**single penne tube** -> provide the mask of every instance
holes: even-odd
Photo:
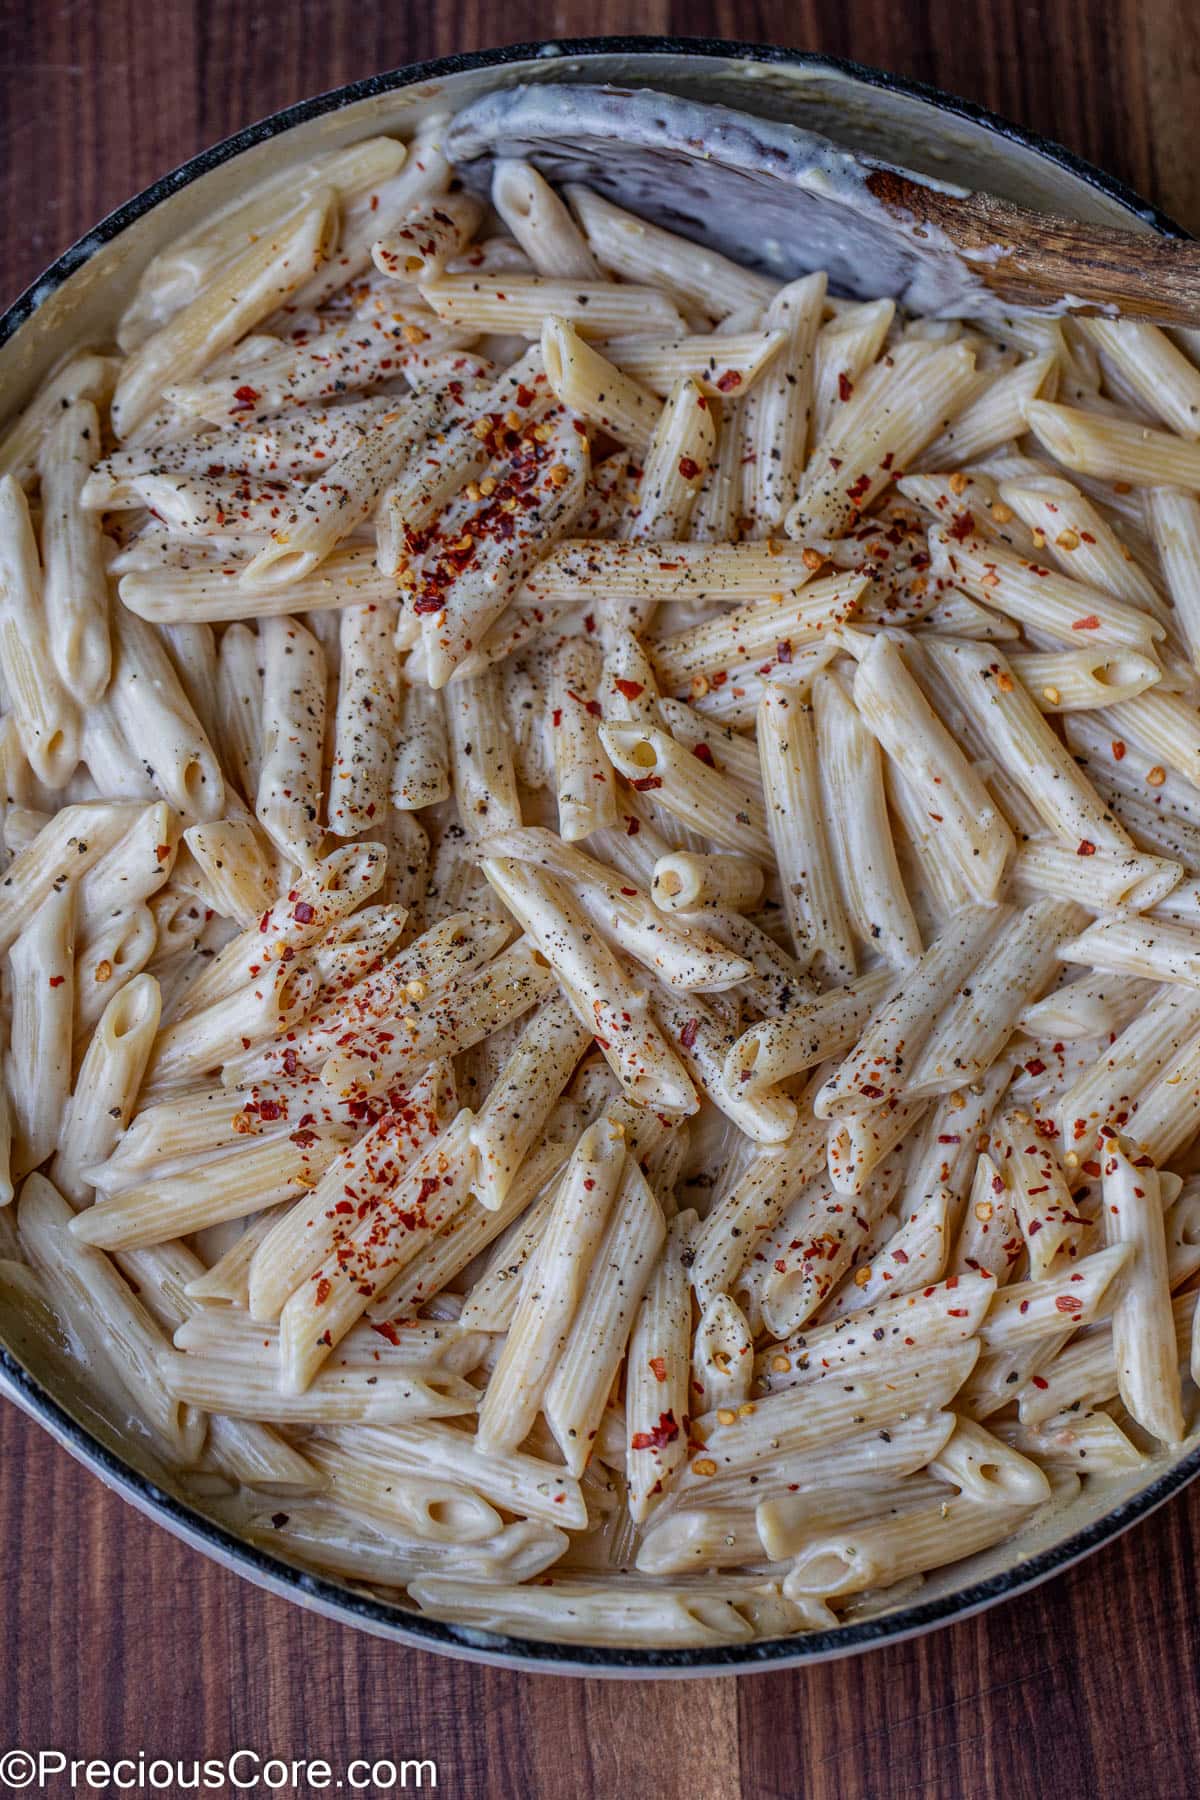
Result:
[[[1200,983],[1200,933],[1187,926],[1133,916],[1103,918],[1090,925],[1081,935],[1061,944],[1057,952],[1062,961],[1118,975],[1196,986]]]
[[[160,931],[155,915],[145,903],[113,910],[106,921],[101,922],[85,944],[77,944],[74,977],[74,1029],[77,1042],[91,1031],[113,995],[149,965],[159,945]],[[187,946],[194,944],[196,928],[204,923],[200,908],[188,908],[196,915],[188,924]],[[155,896],[155,906],[162,896]]]
[[[321,1474],[330,1500],[392,1526],[398,1525],[431,1543],[467,1547],[493,1536],[503,1525],[498,1513],[477,1491],[434,1474],[412,1474],[406,1469],[400,1478],[379,1461],[366,1462],[358,1452],[351,1453],[323,1437],[309,1441],[308,1455]],[[357,1439],[360,1431],[378,1431],[380,1427],[353,1428]],[[415,1456],[411,1459],[424,1466],[426,1459]],[[419,1428],[423,1432],[435,1428],[429,1423]]]
[[[1135,1256],[1126,1242],[1120,1242],[1081,1257],[1059,1272],[1011,1284],[996,1292],[978,1332],[988,1352],[992,1354],[1036,1341],[1057,1329],[1091,1325],[1103,1309],[1110,1309],[1126,1287]],[[1159,1202],[1158,1214],[1161,1225],[1162,1208]]]
[[[99,700],[107,687],[111,666],[108,581],[104,563],[104,541],[99,516],[82,508],[80,496],[100,442],[99,416],[94,401],[81,399],[66,407],[52,423],[42,441],[38,461],[42,515],[43,603],[52,657],[65,688],[78,705],[89,705]]]
[[[756,603],[682,635],[678,646],[671,638],[648,647],[665,688],[682,687],[709,660],[719,669],[740,645],[743,657],[774,647],[781,635],[799,635],[806,623],[812,631],[849,617],[868,580],[844,572],[813,580],[813,567],[795,547],[769,541],[713,544],[679,542],[647,544],[576,539],[557,544],[526,583],[530,597],[591,602],[598,592],[623,601],[733,599]],[[778,592],[781,599],[763,599]]]
[[[625,282],[641,282],[665,288],[685,311],[698,308],[718,320],[745,308],[766,306],[777,290],[777,284],[769,278],[746,269],[715,252],[626,211],[584,185],[567,186],[567,198],[585,234],[592,254],[601,267]]]
[[[626,1646],[649,1643],[671,1647],[713,1647],[741,1642],[753,1635],[753,1629],[730,1599],[717,1592],[701,1593],[690,1587],[636,1589],[556,1580],[555,1587],[508,1586],[430,1574],[409,1583],[409,1593],[430,1615],[484,1631],[525,1631],[561,1642]]]
[[[589,929],[587,920],[558,879],[508,857],[489,857],[483,862],[484,874],[554,971],[582,1024],[594,1033],[614,1073],[632,1100],[671,1113],[692,1112],[697,1104],[692,1083],[650,1016],[645,991],[633,989],[611,950]]]
[[[445,720],[449,746],[451,778],[461,824],[471,834],[481,836],[522,823],[511,743],[494,669],[481,675],[456,681],[444,694]]]
[[[878,1248],[869,1238],[857,1253],[852,1280],[845,1280],[823,1308],[822,1318],[837,1319],[852,1315],[890,1295],[904,1295],[925,1290],[924,1284],[941,1281],[949,1262],[953,1238],[952,1197],[944,1187],[921,1199]]]
[[[641,459],[647,454],[661,410],[656,393],[609,360],[599,349],[586,341],[569,320],[551,314],[542,324],[540,341],[547,379],[557,399],[571,412],[599,426]]]
[[[1119,1395],[1138,1425],[1163,1442],[1180,1443],[1185,1431],[1159,1177],[1156,1169],[1136,1166],[1118,1140],[1106,1137],[1101,1146],[1103,1203],[1101,1213],[1106,1241],[1113,1247],[1132,1248],[1132,1257],[1113,1311],[1112,1340]]]
[[[926,466],[934,469],[957,468],[975,462],[1025,433],[1025,405],[1057,382],[1057,357],[1051,352],[1029,357],[998,373],[987,372],[986,383],[921,456]]]
[[[594,281],[600,272],[584,238],[561,198],[529,162],[516,157],[497,158],[492,174],[491,203],[540,276]]]
[[[700,1508],[675,1511],[649,1527],[638,1549],[636,1567],[641,1574],[660,1576],[705,1571],[756,1563],[762,1559],[763,1552],[754,1513]]]
[[[529,1020],[470,1127],[470,1139],[476,1158],[471,1190],[480,1205],[493,1212],[501,1206],[529,1152],[540,1137],[562,1091],[591,1042],[590,1034],[575,1016],[565,996],[558,994],[547,998]]]
[[[884,1367],[897,1348],[965,1342],[976,1335],[994,1297],[997,1285],[988,1271],[970,1271],[935,1284],[920,1283],[914,1291],[899,1293],[889,1290],[851,1313],[802,1332],[759,1353],[755,1361],[755,1392],[770,1392],[807,1382],[840,1379],[843,1371],[876,1363]]]
[[[72,1209],[47,1179],[35,1173],[23,1185],[17,1206],[21,1249],[48,1287],[52,1303],[62,1307],[71,1323],[77,1325],[89,1345],[95,1345],[110,1364],[128,1399],[177,1461],[187,1467],[199,1458],[205,1435],[205,1415],[166,1392],[159,1375],[158,1357],[168,1349],[167,1340],[146,1308],[106,1255],[79,1242],[70,1229]]]
[[[1037,1278],[1050,1272],[1060,1254],[1077,1255],[1086,1223],[1072,1201],[1068,1179],[1058,1160],[1054,1143],[1025,1113],[1014,1110],[996,1115],[990,1126],[991,1154],[1000,1183],[1026,1246],[1032,1275]],[[1066,1170],[1073,1172],[1079,1165],[1065,1162]]]
[[[84,1241],[112,1251],[159,1244],[227,1220],[247,1217],[317,1185],[323,1172],[342,1147],[342,1140],[303,1130],[296,1134],[303,1142],[284,1137],[205,1162],[182,1174],[163,1176],[113,1194],[78,1215],[77,1234]]]
[[[1139,1152],[1160,1168],[1191,1143],[1200,1127],[1200,1035],[1184,1046],[1167,1067],[1139,1097],[1129,1133]]]
[[[509,1511],[566,1530],[581,1530],[589,1521],[581,1486],[561,1465],[521,1451],[484,1447],[476,1434],[433,1422],[422,1425],[364,1429],[347,1438],[363,1461],[406,1476],[427,1477],[435,1471],[441,1480],[451,1479]]]
[[[930,1465],[930,1474],[960,1489],[961,1494],[982,1503],[1035,1505],[1049,1499],[1051,1490],[1045,1475],[1036,1463],[974,1420],[961,1417],[946,1445]]]
[[[1145,1466],[1146,1458],[1121,1429],[1115,1420],[1103,1411],[1079,1414],[1068,1414],[1039,1426],[1029,1426],[1018,1420],[1006,1419],[993,1420],[993,1433],[1049,1473],[1070,1473],[1099,1475],[1127,1475]]]
[[[757,717],[757,742],[761,764],[767,827],[781,881],[785,909],[794,950],[803,965],[813,961],[830,978],[855,974],[855,951],[835,865],[835,851],[822,819],[817,739],[812,713],[796,691],[771,683],[764,690]]]
[[[819,272],[784,286],[773,298],[763,318],[765,340],[780,334],[783,340],[777,353],[767,353],[765,372],[756,367],[744,372],[741,384],[734,386],[727,369],[718,376],[717,391],[742,394],[752,387],[743,428],[752,456],[748,514],[758,535],[779,529],[801,483],[807,455],[812,405],[814,352],[826,287],[826,277]]]
[[[111,417],[118,438],[125,439],[148,417],[169,382],[185,382],[198,374],[216,357],[277,308],[314,272],[330,247],[336,214],[335,197],[331,190],[321,190],[280,219],[277,225],[244,249],[202,286],[194,299],[140,345],[124,362],[112,400]]]
[[[1200,996],[1189,987],[1167,984],[1159,988],[1094,1065],[1064,1093],[1056,1108],[1064,1167],[1074,1175],[1093,1154],[1101,1126],[1111,1123],[1120,1128],[1126,1125],[1139,1098],[1173,1064],[1200,1029]]]
[[[131,1120],[159,1021],[161,997],[157,981],[144,973],[127,983],[106,1006],[84,1056],[59,1130],[57,1154],[51,1171],[58,1190],[76,1207],[85,1204],[91,1189],[85,1173],[108,1158]]]
[[[1008,922],[1000,938],[987,948],[935,1023],[918,1056],[908,1063],[909,1074],[905,1091],[910,1098],[939,1094],[979,1080],[1006,1047],[1024,1006],[1036,999],[1053,979],[1059,953],[1081,921],[1078,907],[1071,900],[1039,899]]]
[[[870,1589],[886,1588],[903,1578],[964,1559],[1011,1535],[1036,1509],[1030,1504],[999,1504],[993,1499],[983,1501],[961,1494],[917,1508],[896,1512],[891,1518],[865,1521],[835,1534],[814,1538],[795,1556],[783,1590],[835,1600]]]
[[[601,724],[599,737],[614,768],[642,791],[653,791],[656,803],[687,826],[725,848],[766,863],[771,857],[764,810],[733,781],[685,751],[668,732],[651,727]]]
[[[994,647],[930,637],[923,646],[925,655],[960,705],[974,712],[981,736],[998,763],[1029,801],[1049,830],[1068,845],[1121,850],[1130,848],[1130,838],[1010,671],[1002,654]]]
[[[936,816],[939,840],[947,840],[972,896],[981,901],[995,899],[1013,846],[1012,836],[979,775],[932,708],[907,667],[896,640],[881,635],[873,639],[857,666],[852,694],[860,717],[898,767],[927,812]]]
[[[750,1026],[729,1050],[726,1061],[725,1082],[737,1092],[766,1090],[851,1048],[879,1004],[894,987],[894,977],[889,969],[874,969],[843,988],[836,987],[813,999],[802,999],[777,1018],[769,1018]]]
[[[677,1215],[633,1321],[626,1365],[626,1472],[630,1515],[637,1524],[645,1520],[652,1505],[686,1455],[687,1423],[690,1413],[690,1344],[691,1298],[683,1257],[696,1216],[690,1211]]]
[[[939,346],[918,342],[899,345],[864,374],[831,426],[830,435],[814,446],[795,501],[787,515],[786,528],[794,539],[814,535],[844,536],[898,471],[908,468],[971,394],[975,362],[974,353],[964,342]]]
[[[955,916],[902,980],[896,976],[866,1023],[849,1055],[823,1084],[813,1105],[821,1118],[835,1118],[893,1102],[906,1093],[912,1070],[944,1007],[986,953],[993,936],[1007,923],[1007,914],[976,905]]]
[[[271,1428],[256,1421],[232,1419],[223,1415],[209,1416],[204,1460],[232,1480],[265,1495],[292,1497],[309,1493],[320,1484],[320,1477],[303,1456]]]
[[[263,726],[262,644],[258,632],[243,623],[233,623],[223,632],[218,649],[216,688],[216,713],[226,769],[245,800],[253,804],[260,779]]]
[[[1185,642],[1194,667],[1200,652],[1200,501],[1194,495],[1169,486],[1149,488],[1143,497],[1146,520],[1173,605],[1175,623]]]
[[[107,698],[114,720],[145,767],[155,787],[188,824],[219,818],[226,808],[225,785],[220,763],[184,692],[164,646],[153,628],[123,607],[116,608],[113,623],[113,674]]]
[[[1036,400],[1027,407],[1026,418],[1030,431],[1055,460],[1070,470],[1108,482],[1125,482],[1138,487],[1175,487],[1193,489],[1200,485],[1200,447],[1170,432],[1151,428],[1140,422]]]
[[[590,1458],[609,1392],[623,1360],[633,1320],[662,1248],[666,1230],[661,1207],[636,1163],[626,1157],[607,1221],[588,1270],[576,1310],[541,1401],[542,1410],[571,1473],[579,1477]]]
[[[641,329],[667,336],[683,336],[684,321],[664,293],[654,288],[556,279],[538,275],[506,274],[501,277],[471,274],[446,275],[420,284],[421,297],[440,319],[455,328],[478,332],[495,332],[537,339],[547,314],[569,321],[581,335],[591,338],[610,338]]]
[[[831,1492],[819,1487],[799,1487],[794,1493],[777,1495],[757,1503],[754,1516],[762,1555],[763,1551],[776,1563],[801,1553],[815,1537],[839,1528],[855,1526],[947,1498],[947,1484],[926,1473],[903,1477],[876,1479],[868,1475],[847,1492]]]
[[[1114,695],[1095,722],[1110,735],[1110,741],[1124,742],[1135,747],[1169,769],[1177,770],[1193,788],[1200,784],[1200,739],[1192,703],[1179,694],[1155,692],[1120,700]]]
[[[11,1166],[16,1177],[40,1166],[57,1143],[71,1085],[75,965],[74,888],[66,883],[46,897],[9,949],[8,969],[12,1008],[8,1052],[4,1072],[11,1117]]]
[[[743,402],[734,400],[721,404],[716,451],[696,499],[690,523],[690,537],[693,542],[711,544],[728,543],[739,528],[743,477],[742,460],[744,435]]]
[[[124,905],[136,905],[152,896],[172,874],[182,820],[166,802],[157,802],[142,809],[121,838],[94,863],[78,882],[76,915],[78,936],[86,942],[93,924]]]
[[[165,1351],[159,1358],[159,1374],[169,1396],[235,1418],[267,1419],[281,1424],[394,1424],[417,1419],[450,1417],[474,1410],[477,1392],[462,1377],[434,1369],[409,1370],[388,1367],[324,1370],[301,1395],[280,1390],[275,1371],[257,1369],[240,1360]]]
[[[258,819],[284,855],[306,869],[316,863],[324,833],[321,811],[321,760],[325,727],[326,687],[325,659],[318,640],[293,618],[283,616],[263,619],[260,631],[263,656],[263,743],[255,809]]]
[[[1040,471],[1000,482],[998,490],[1001,506],[1013,511],[1029,529],[1030,546],[1023,552],[1031,557],[1044,549],[1063,572],[1083,581],[1136,608],[1146,610],[1168,627],[1171,616],[1158,587],[1131,553],[1098,506],[1073,483]]]
[[[784,325],[765,325],[761,331],[700,333],[678,338],[658,338],[642,334],[605,340],[605,357],[664,399],[681,377],[694,380],[708,396],[719,399],[738,397],[759,384],[765,372],[778,360],[786,342]]]
[[[797,1129],[786,1143],[759,1147],[742,1170],[736,1172],[727,1192],[715,1204],[693,1236],[691,1277],[693,1288],[703,1308],[718,1294],[731,1292],[758,1235],[775,1228],[786,1207],[818,1175],[825,1161],[824,1133],[817,1120],[801,1114]]]
[[[152,623],[193,623],[267,619],[394,598],[397,590],[394,575],[380,573],[372,545],[353,543],[339,547],[311,574],[279,588],[248,590],[239,584],[243,560],[226,554],[221,560],[186,569],[165,567],[133,568],[119,577],[120,599],[131,612]]]
[[[1029,1038],[1070,1039],[1106,1035],[1113,1039],[1126,1027],[1154,992],[1154,986],[1133,978],[1099,974],[1077,978],[1024,1009],[1018,1022],[1020,1028]],[[1030,846],[1036,860],[1044,846]]]
[[[886,807],[879,748],[837,677],[827,670],[816,677],[812,687],[820,787],[842,901],[856,936],[897,968],[910,968],[921,955],[921,936],[900,873]]]
[[[835,417],[852,398],[856,383],[879,355],[895,314],[895,302],[889,298],[862,303],[848,303],[824,322],[818,332],[814,352],[812,439],[822,441],[832,436]]]
[[[1163,329],[1139,319],[1080,319],[1079,327],[1105,359],[1112,363],[1133,389],[1140,401],[1161,418],[1170,430],[1185,440],[1200,440],[1200,372]]]
[[[745,857],[731,854],[709,855],[680,851],[661,856],[655,861],[650,893],[655,905],[665,912],[689,912],[709,906],[725,907],[737,912],[755,911],[762,897],[764,878],[761,866]]]
[[[470,1371],[487,1343],[480,1333],[460,1334],[454,1325],[412,1321],[403,1328],[395,1327],[381,1333],[364,1320],[347,1335],[330,1361],[329,1368],[439,1368],[456,1375]],[[277,1327],[261,1325],[238,1307],[190,1306],[173,1333],[173,1344],[177,1350],[270,1369],[279,1363],[279,1341]]]
[[[552,665],[551,704],[551,728],[560,836],[570,842],[589,836],[594,830],[616,823],[616,789],[611,765],[606,757],[598,734],[599,703],[597,699],[603,657],[597,645],[579,637],[566,637],[555,654]]]
[[[331,1158],[313,1189],[299,1193],[289,1211],[277,1218],[268,1233],[254,1248],[248,1274],[248,1309],[255,1322],[266,1323],[277,1319],[288,1298],[318,1271],[323,1262],[336,1256],[350,1226],[359,1221],[359,1208],[372,1212],[393,1192],[417,1157],[423,1156],[450,1122],[456,1104],[453,1083],[447,1079],[445,1065],[437,1065],[409,1090],[398,1094],[363,1135]]]
[[[635,510],[623,529],[623,536],[634,542],[677,541],[685,537],[700,487],[714,459],[717,435],[712,408],[699,383],[689,377],[681,377],[672,387],[662,407],[644,457]],[[618,602],[620,624],[636,633],[643,629],[655,607],[652,598],[635,602]]]
[[[559,1360],[584,1293],[589,1269],[604,1239],[605,1228],[616,1201],[626,1163],[624,1135],[605,1117],[581,1136],[557,1190],[537,1251],[528,1266],[516,1312],[480,1408],[477,1436],[484,1449],[513,1450],[525,1439],[542,1404],[552,1372]]]
[[[980,1350],[974,1340],[921,1353],[909,1349],[884,1368],[855,1373],[854,1380],[789,1388],[739,1408],[731,1424],[720,1423],[712,1412],[693,1422],[693,1434],[704,1450],[691,1458],[688,1468],[700,1477],[730,1476],[781,1456],[826,1447],[833,1442],[906,1415],[938,1411],[971,1374]]]
[[[175,885],[181,895],[194,894],[208,909],[248,930],[271,907],[277,893],[278,865],[270,840],[250,815],[207,821],[189,827],[183,834],[182,852],[175,862]]]
[[[335,1347],[362,1316],[369,1301],[384,1290],[466,1202],[468,1166],[466,1132],[472,1114],[465,1109],[380,1197],[380,1204],[353,1222],[318,1269],[291,1294],[280,1312],[280,1386],[286,1394],[304,1394]]]
[[[736,1302],[727,1294],[715,1294],[705,1306],[697,1324],[692,1351],[691,1407],[694,1412],[718,1411],[722,1422],[727,1423],[740,1407],[749,1402],[753,1369],[753,1338],[748,1321]]]
[[[1074,650],[1083,642],[1130,650],[1151,659],[1165,629],[1154,616],[1134,608],[1099,589],[1036,562],[1030,562],[1004,546],[973,535],[952,534],[941,526],[931,526],[928,534],[934,579],[961,590],[972,600],[1006,615],[1028,630],[1035,630]]]
[[[395,1588],[440,1566],[464,1579],[520,1582],[534,1578],[553,1565],[568,1547],[568,1535],[552,1528],[523,1522],[506,1525],[477,1545],[448,1544],[440,1548],[433,1540],[367,1519],[365,1515],[315,1501],[291,1499],[286,1512],[263,1513],[250,1521],[250,1534],[267,1553],[287,1555],[323,1574],[332,1573],[353,1580]]]
[[[402,220],[376,237],[371,250],[371,260],[380,273],[397,281],[418,283],[438,278],[446,272],[446,265],[462,254],[477,230],[483,216],[483,207],[474,196],[464,193],[441,193],[417,201],[405,214]]]
[[[373,819],[386,811],[390,790],[393,754],[399,723],[399,695],[394,642],[398,609],[395,602],[343,608],[340,623],[340,664],[327,804],[328,828],[339,837],[351,837],[370,830]]]
[[[77,706],[58,673],[51,648],[42,571],[25,493],[13,475],[0,478],[0,663],[3,667],[7,709],[12,712],[23,753],[39,779],[52,789],[62,789],[79,762],[81,748],[80,721]]]
[[[1086,857],[1060,843],[1042,842],[1023,845],[1012,868],[1017,883],[1101,913],[1146,912],[1168,899],[1182,878],[1182,864],[1137,851],[1096,851]]]
[[[321,1067],[322,1081],[333,1093],[362,1098],[419,1071],[436,1058],[468,1049],[524,1014],[554,987],[554,975],[524,938],[458,986],[447,985],[426,996],[426,1004],[411,1000],[403,1018],[378,1027],[343,1031],[336,1040],[337,1046]]]
[[[391,806],[408,813],[443,802],[450,794],[449,750],[442,694],[423,682],[402,682],[397,697],[397,721],[394,735],[395,747],[391,770]]]

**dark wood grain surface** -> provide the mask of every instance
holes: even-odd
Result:
[[[0,1405],[0,1535],[4,1567],[0,1678],[0,1748],[55,1746],[73,1755],[221,1756],[238,1747],[286,1757],[434,1757],[441,1792],[474,1800],[785,1800],[956,1800],[1109,1797],[1169,1800],[1198,1791],[1200,1607],[1196,1562],[1200,1491],[1194,1489],[1079,1569],[979,1619],[890,1650],[808,1672],[682,1684],[582,1682],[495,1672],[386,1646],[264,1595],[193,1554],[105,1491],[13,1408]],[[1200,9],[1194,0],[549,0],[0,0],[0,296],[10,297],[86,226],[192,152],[282,105],[372,71],[464,49],[557,35],[670,31],[786,43],[892,68],[978,100],[1067,144],[1129,182],[1200,232]]]

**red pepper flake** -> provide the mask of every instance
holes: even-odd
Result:
[[[1081,857],[1090,857],[1096,855],[1096,845],[1091,841],[1085,838],[1080,841],[1076,854]]]
[[[1071,626],[1071,630],[1095,630],[1100,628],[1100,619],[1094,614],[1089,614],[1073,622]]]
[[[654,775],[634,779],[631,784],[636,791],[643,792],[654,790],[663,786],[662,778]]]
[[[555,729],[561,726],[563,714],[561,708],[554,708],[552,714],[552,722]]]
[[[870,1084],[864,1083],[860,1085],[860,1093],[866,1098],[873,1100],[883,1099],[883,1091],[880,1087]]]
[[[673,1442],[679,1437],[679,1427],[672,1410],[660,1414],[658,1422],[649,1432],[638,1432],[633,1434],[630,1441],[633,1450],[660,1449]]]
[[[710,768],[715,766],[713,755],[707,743],[702,741],[693,746],[693,755],[700,761]]]
[[[947,1316],[952,1317],[960,1318],[969,1316],[969,1309],[952,1308],[947,1310]]]
[[[626,834],[632,837],[637,835],[640,830],[640,821],[635,817],[631,815],[626,817]]]
[[[790,640],[779,640],[776,645],[776,659],[783,664],[790,664],[793,660],[793,647]]]
[[[964,542],[974,535],[975,529],[975,521],[973,515],[970,511],[964,511],[956,514],[947,529],[947,535],[959,542]]]
[[[1035,1133],[1044,1138],[1052,1139],[1057,1136],[1057,1131],[1053,1120],[1049,1118],[1038,1118],[1033,1121]]]
[[[849,401],[854,391],[854,385],[846,371],[840,371],[838,377],[838,389],[839,399],[843,402]]]
[[[49,987],[56,988],[62,985],[65,981],[65,977],[61,975],[49,976]]]
[[[261,397],[259,391],[248,385],[242,385],[235,392],[235,397],[239,408],[253,407]]]
[[[164,861],[171,854],[171,846],[168,844],[158,844],[155,849],[155,853],[157,861]]]
[[[856,503],[865,497],[869,492],[871,485],[871,479],[868,473],[864,471],[850,486],[847,490],[847,496],[851,501]]]
[[[531,405],[535,397],[534,391],[523,384],[518,384],[515,398],[518,406],[526,408]]]
[[[372,1329],[395,1347],[399,1347],[401,1340],[396,1327],[390,1320],[372,1324]]]
[[[728,368],[717,378],[716,385],[720,392],[725,393],[735,390],[742,385],[743,378],[740,372]]]
[[[1112,740],[1111,749],[1114,760],[1118,761],[1123,760],[1126,754],[1126,745],[1124,740]]]
[[[614,686],[621,695],[631,701],[637,699],[644,691],[644,684],[624,678],[615,678]]]
[[[695,480],[701,473],[700,466],[694,459],[688,456],[682,456],[678,466],[680,477],[687,481]]]
[[[315,916],[315,910],[312,905],[304,901],[299,901],[294,908],[292,917],[300,924],[310,924]]]
[[[331,1282],[323,1276],[318,1281],[315,1293],[315,1300],[318,1305],[323,1305],[329,1298],[331,1291]]]
[[[1047,1389],[1049,1385],[1048,1381],[1040,1375],[1034,1375],[1031,1379],[1033,1385],[1043,1391]]]
[[[1095,1179],[1101,1177],[1101,1171],[1100,1164],[1094,1160],[1089,1160],[1082,1163],[1082,1171],[1091,1178]]]
[[[665,1359],[661,1354],[648,1358],[648,1364],[658,1382],[666,1382],[668,1377]]]
[[[699,1028],[699,1018],[692,1018],[686,1022],[681,1032],[680,1039],[681,1045],[686,1049],[691,1049],[695,1042]]]
[[[1071,1295],[1061,1295],[1056,1297],[1055,1306],[1059,1312],[1070,1315],[1075,1315],[1081,1313],[1083,1309],[1083,1303],[1079,1297]]]
[[[1024,1064],[1027,1073],[1033,1076],[1037,1076],[1045,1072],[1046,1066],[1044,1062],[1038,1057],[1034,1057]]]

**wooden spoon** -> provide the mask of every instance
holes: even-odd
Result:
[[[631,211],[784,281],[826,267],[834,290],[862,298],[892,297],[913,311],[934,316],[978,316],[1016,305],[1062,312],[1115,312],[1164,324],[1200,325],[1200,242],[1080,223],[1037,213],[853,154],[801,127],[651,90],[547,82],[492,92],[455,117],[444,146],[469,185],[485,189],[495,157],[524,156],[556,183],[582,182]]]

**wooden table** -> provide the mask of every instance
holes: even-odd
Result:
[[[288,1757],[434,1757],[442,1792],[483,1800],[649,1796],[651,1800],[859,1800],[1179,1796],[1197,1790],[1193,1762],[1200,1745],[1200,1603],[1194,1571],[1200,1492],[1194,1489],[1078,1570],[973,1622],[822,1670],[683,1684],[581,1682],[501,1673],[385,1646],[264,1595],[188,1551],[104,1490],[12,1407],[0,1407],[0,1540],[8,1550],[0,1672],[0,1746],[56,1746],[73,1755],[221,1755],[240,1747]],[[789,0],[275,0],[5,0],[0,48],[0,294],[13,295],[79,232],[162,172],[247,121],[321,89],[419,58],[550,35],[674,31],[793,44],[892,68],[978,100],[1065,143],[1128,181],[1200,232],[1200,11],[1188,0]]]

